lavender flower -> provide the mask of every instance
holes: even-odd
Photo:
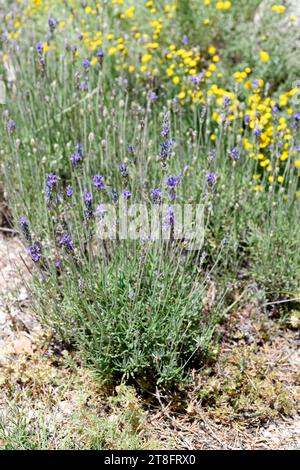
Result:
[[[14,133],[16,129],[16,124],[14,120],[10,119],[7,124],[7,129],[9,133],[10,134]]]
[[[216,153],[215,149],[211,149],[208,154],[208,161],[213,162],[216,160]]]
[[[100,175],[96,175],[93,177],[93,181],[95,188],[102,190],[104,189],[104,177]]]
[[[119,165],[119,170],[122,176],[127,179],[129,174],[128,167],[126,164],[123,164]]]
[[[75,153],[72,154],[70,158],[70,162],[71,161],[73,166],[75,167],[79,165],[83,161],[84,157],[83,148],[81,144],[79,143],[77,143],[75,147]]]
[[[209,172],[208,174],[207,172],[206,178],[207,184],[211,189],[214,186],[217,180],[218,175],[217,174],[213,172]]]
[[[91,63],[88,59],[84,59],[82,63],[83,68],[87,71],[89,70]]]
[[[254,131],[254,136],[257,138],[255,139],[259,139],[261,137],[262,133],[262,130],[258,125]]]
[[[149,95],[149,98],[151,102],[155,102],[158,98],[157,94],[153,91],[151,91]]]
[[[38,53],[38,55],[42,55],[44,50],[44,45],[42,41],[39,41],[36,45],[36,49]]]
[[[246,126],[248,127],[250,123],[251,118],[250,115],[245,115],[244,119],[245,125]]]
[[[201,74],[191,76],[191,79],[193,83],[195,86],[201,83],[204,77],[204,73],[199,73]]]
[[[55,266],[57,270],[60,270],[61,268],[62,263],[60,259],[58,259],[57,261],[56,259]]]
[[[123,190],[122,195],[123,199],[128,200],[130,199],[132,194],[131,193],[129,190]]]
[[[181,180],[182,176],[180,175],[176,176],[168,176],[166,183],[169,189],[172,190],[176,188],[176,187],[180,185]]]
[[[36,263],[40,261],[41,257],[41,247],[37,243],[33,243],[33,244],[29,246],[28,251],[28,252],[30,255],[32,260]]]
[[[53,202],[53,193],[56,189],[57,185],[57,178],[56,174],[52,173],[51,173],[46,176],[46,191],[45,189],[46,196],[46,200],[48,204],[52,202]]]
[[[230,105],[231,101],[230,97],[226,95],[224,98],[224,103],[223,103],[225,108],[226,108]]]
[[[129,144],[127,148],[129,153],[132,154],[134,154],[135,150],[133,145],[131,144]]]
[[[31,240],[31,236],[29,228],[29,223],[26,217],[25,216],[21,216],[19,219],[20,224],[21,228],[22,231],[24,235],[26,240],[29,241]]]
[[[230,153],[230,157],[234,160],[236,161],[240,160],[240,155],[237,149],[238,148],[233,148]]]
[[[112,191],[111,197],[112,195],[112,200],[115,204],[117,202],[119,197],[118,192],[116,188],[115,187]]]
[[[184,45],[188,45],[189,41],[189,40],[188,36],[184,35],[182,39],[182,44]]]
[[[168,113],[165,113],[163,120],[161,134],[164,138],[168,137],[168,136],[170,132],[169,115]]]
[[[71,237],[67,232],[60,237],[59,242],[60,246],[64,248],[67,251],[65,252],[72,253],[74,250],[74,245],[73,241]]]
[[[104,57],[105,53],[104,55],[103,49],[102,51],[101,49],[97,51],[96,56],[98,60],[98,62],[102,67]]]
[[[154,204],[160,204],[162,200],[162,196],[161,191],[159,188],[156,188],[152,190],[150,194],[151,199]]]
[[[87,219],[91,218],[93,214],[92,207],[92,194],[86,190],[84,190],[84,198],[85,208],[84,215],[85,219]]]
[[[73,194],[73,190],[72,186],[68,185],[66,188],[65,192],[67,197],[71,198]]]
[[[105,206],[104,204],[99,204],[96,209],[94,213],[96,215],[101,219],[103,219],[106,211]]]
[[[48,20],[48,25],[51,32],[53,33],[56,28],[57,24],[57,20],[55,18],[51,17]]]
[[[88,91],[88,83],[86,81],[82,81],[79,86],[80,90],[85,92]]]
[[[296,114],[295,112],[293,116],[294,120],[294,127],[297,128],[299,126],[300,122],[300,116],[299,112],[296,112]]]
[[[176,187],[180,186],[182,175],[177,175],[179,176],[169,176],[166,181],[166,185],[167,185],[169,190],[168,194],[171,199],[174,200],[175,200],[177,196],[176,191]]]
[[[174,210],[170,207],[169,207],[166,214],[163,218],[162,222],[162,226],[164,231],[168,230],[169,228],[174,226],[175,222]]]
[[[160,155],[163,161],[167,159],[170,155],[172,151],[173,143],[172,139],[170,139],[160,144]]]

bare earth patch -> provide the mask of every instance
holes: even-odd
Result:
[[[31,266],[25,250],[18,238],[8,237],[0,234],[0,415],[16,425],[7,425],[7,432],[13,434],[23,425],[31,436],[30,445],[47,448],[121,448],[218,449],[300,449],[300,372],[299,333],[280,328],[278,322],[258,313],[254,306],[249,305],[231,315],[219,331],[222,338],[217,363],[206,368],[199,374],[194,374],[194,384],[180,412],[173,410],[173,405],[161,397],[157,397],[160,405],[156,407],[151,406],[147,411],[131,387],[120,387],[110,392],[95,382],[90,372],[81,366],[77,358],[60,346],[56,348],[48,332],[44,332],[29,307],[29,294],[24,284],[31,277],[26,266]],[[47,438],[41,436],[40,427],[46,428]],[[10,437],[11,447],[14,441]]]

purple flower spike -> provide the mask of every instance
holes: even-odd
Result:
[[[36,263],[40,261],[41,257],[41,248],[37,243],[33,243],[35,244],[30,245],[28,249],[28,253],[30,254],[32,260]]]
[[[60,246],[64,248],[67,251],[65,252],[72,253],[74,250],[74,245],[73,241],[71,237],[67,232],[60,237],[59,242]]]
[[[159,188],[156,188],[152,190],[150,194],[151,199],[154,204],[160,204],[162,200],[162,196],[161,191]]]
[[[29,223],[26,217],[25,216],[21,216],[19,219],[20,224],[21,228],[22,231],[27,241],[29,241],[31,240],[31,236],[29,228]]]
[[[129,173],[128,166],[126,164],[122,164],[120,165],[119,166],[119,170],[121,174],[124,178],[128,178]]]
[[[10,134],[14,133],[16,129],[16,124],[14,120],[10,119],[7,124],[7,129]]]
[[[73,190],[72,186],[68,185],[66,188],[65,192],[67,197],[71,198],[73,194]]]
[[[97,51],[96,56],[98,60],[98,62],[101,66],[103,63],[104,55],[105,55],[103,51],[104,50],[99,49],[101,50]]]
[[[93,177],[93,181],[95,188],[102,190],[104,189],[104,177],[100,175],[96,175]]]
[[[39,55],[42,55],[44,50],[44,45],[42,41],[39,41],[36,45],[36,49]]]
[[[128,200],[130,199],[132,194],[131,193],[129,190],[124,190],[122,193],[122,195],[123,199]]]
[[[51,32],[55,32],[54,31],[56,28],[57,24],[57,20],[55,18],[51,17],[48,20],[48,25]]]
[[[178,176],[168,176],[166,183],[169,189],[171,190],[175,189],[175,187],[179,186],[181,181],[182,176],[180,175],[176,175]]]
[[[82,81],[79,86],[80,90],[85,92],[88,91],[88,83],[86,81]]]
[[[236,161],[240,160],[240,158],[241,158],[239,153],[237,149],[238,148],[233,148],[230,153],[231,158]]]
[[[218,175],[216,173],[210,172],[208,174],[207,172],[206,178],[208,186],[211,188],[214,186],[217,180]]]
[[[103,219],[104,216],[106,211],[105,206],[104,204],[99,204],[96,209],[94,214],[98,216],[101,219]]]
[[[87,71],[89,70],[91,63],[88,59],[84,59],[82,63],[83,68]]]

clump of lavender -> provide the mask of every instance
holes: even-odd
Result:
[[[167,181],[166,179],[166,184],[168,188],[169,192],[168,193],[169,197],[173,200],[175,200],[177,196],[176,192],[176,188],[180,185],[182,177],[182,175],[178,175],[176,176],[168,176]]]
[[[41,257],[41,250],[42,252],[40,245],[36,243],[34,243],[28,247],[28,252],[30,255],[32,260],[36,263],[40,261]]]
[[[81,144],[79,142],[75,147],[75,153],[72,154],[70,158],[71,164],[72,162],[73,167],[76,167],[83,162],[84,158],[83,148]]]
[[[51,173],[46,176],[46,189],[45,191],[47,204],[49,204],[53,202],[54,201],[54,197],[53,197],[56,191],[57,187],[57,177],[55,173]]]
[[[160,204],[162,201],[162,197],[161,190],[158,188],[156,188],[152,190],[150,194],[151,201],[155,204]]]
[[[27,241],[31,241],[31,236],[29,227],[29,223],[26,217],[25,216],[21,216],[19,219],[20,226],[23,234],[24,236]]]
[[[100,175],[96,175],[93,177],[93,181],[95,188],[102,190],[104,189],[104,177]]]
[[[60,237],[59,242],[60,246],[64,248],[67,253],[73,253],[74,251],[74,245],[73,241],[71,237],[67,232]]]

